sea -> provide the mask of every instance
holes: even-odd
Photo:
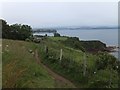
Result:
[[[80,39],[78,40],[85,40],[83,41],[94,40],[99,40],[106,44],[108,46],[117,46],[118,48],[118,29],[56,29],[58,33],[62,36],[77,37]],[[34,33],[37,35],[43,35],[47,34],[49,36],[53,36],[53,33]],[[111,52],[113,53],[109,53],[115,56],[117,59],[118,57],[118,52]]]

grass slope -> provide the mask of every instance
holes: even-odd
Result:
[[[70,87],[68,86],[61,86],[61,85],[60,81],[57,86],[54,78],[52,78],[44,68],[36,63],[35,58],[33,54],[28,51],[31,50],[35,51],[35,49],[40,45],[33,43],[28,42],[13,40],[3,40],[3,55],[2,53],[3,59],[2,57],[3,61],[3,80],[2,85],[3,83],[3,88],[15,88],[13,87],[19,88],[17,87],[24,88],[51,88],[66,87]]]
[[[66,45],[61,42],[64,41],[68,38],[64,37],[49,37],[41,41],[41,48],[39,52],[41,54],[43,62],[44,63],[46,64],[56,72],[72,81],[77,87],[84,88],[88,87],[91,88],[106,88],[110,87],[114,88],[118,87],[118,74],[116,70],[112,70],[108,67],[104,69],[98,70],[97,69],[96,65],[97,66],[96,62],[99,58],[98,56],[87,52],[85,53],[86,57],[86,62],[87,68],[86,75],[87,76],[83,77],[84,65],[84,54],[81,50],[77,50]],[[63,51],[63,56],[62,61],[60,61],[60,50],[62,49]],[[48,55],[42,52],[45,52],[45,46],[49,47],[48,48]],[[112,84],[108,83],[110,82],[111,79]],[[61,64],[60,62],[61,62],[63,63]]]
[[[54,71],[65,77],[71,81],[78,87],[82,88],[87,87],[91,88],[101,87],[109,87],[110,83],[109,83],[111,79],[112,81],[112,87],[118,87],[118,75],[117,71],[113,70],[110,70],[109,67],[105,69],[97,70],[96,67],[96,63],[94,63],[98,60],[98,56],[86,52],[86,57],[87,63],[86,61],[87,67],[86,75],[87,76],[83,77],[84,58],[84,54],[81,50],[77,50],[66,45],[61,42],[64,41],[68,38],[66,37],[46,37],[39,43],[41,44],[37,44],[30,42],[7,40],[3,40],[3,87],[20,87],[39,88],[50,88],[65,87],[69,87],[71,86],[64,85],[59,82],[60,83],[56,83],[56,81],[51,76],[42,66],[37,64],[35,61],[35,56],[31,53],[29,51],[31,48],[34,52],[37,48],[39,55],[39,56],[42,62],[47,65]],[[62,48],[63,52],[62,64],[60,64],[60,51]],[[46,55],[45,51],[45,47],[48,47],[48,52]],[[95,74],[93,73],[96,72]],[[111,73],[111,77],[110,75]]]

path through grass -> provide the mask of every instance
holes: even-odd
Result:
[[[13,88],[17,87],[22,88],[59,88],[68,87],[67,85],[63,85],[62,82],[57,83],[57,86],[55,79],[46,71],[44,67],[40,65],[35,62],[35,52],[34,54],[35,49],[39,47],[39,44],[31,43],[33,42],[28,42],[13,40],[3,40],[3,55],[2,53],[3,59],[3,80],[3,88]],[[32,50],[33,52],[31,53],[28,51]]]

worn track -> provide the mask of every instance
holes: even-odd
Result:
[[[41,61],[38,55],[38,51],[36,49],[35,52],[35,58],[37,63],[43,66],[43,67],[48,73],[48,74],[52,76],[52,77],[55,81],[55,87],[59,87],[62,88],[67,86],[68,87],[72,88],[76,88],[74,84],[72,82],[65,78],[61,76],[53,71],[47,66],[42,63],[41,62]],[[58,85],[59,84],[61,85]]]

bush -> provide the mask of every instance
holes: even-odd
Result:
[[[54,33],[54,37],[60,37],[60,34],[58,33]]]
[[[100,52],[97,54],[98,58],[96,61],[96,66],[98,70],[103,69],[107,69],[105,68],[110,67],[114,69],[115,69],[117,60],[115,57],[107,53],[103,52]]]
[[[105,51],[106,47],[106,44],[102,43],[104,42],[99,41],[95,40],[97,41],[80,41],[81,45],[85,48],[86,51],[92,52]]]
[[[79,38],[75,37],[69,37],[67,40],[63,41],[63,45],[64,44],[72,48],[77,49],[84,51],[85,51],[85,50],[81,44],[79,40]]]

